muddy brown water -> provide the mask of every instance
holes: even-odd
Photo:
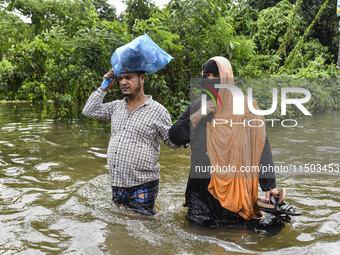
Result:
[[[45,117],[46,110],[27,103],[0,103],[0,254],[139,254],[218,254],[339,254],[340,246],[340,171],[335,171],[340,162],[340,112],[331,112],[298,119],[299,125],[295,128],[274,127],[267,130],[271,145],[275,164],[284,166],[295,165],[299,171],[287,173],[277,173],[278,186],[287,188],[287,201],[303,212],[303,216],[295,217],[292,223],[286,223],[283,228],[275,232],[238,226],[231,226],[213,229],[199,227],[188,223],[185,218],[184,195],[190,163],[190,151],[186,149],[172,150],[162,145],[159,159],[161,166],[161,177],[159,195],[156,203],[157,215],[153,217],[138,217],[131,215],[123,208],[112,204],[108,173],[105,156],[110,134],[107,125],[94,121],[75,120],[71,123],[57,122]],[[325,169],[318,173],[318,165]]]

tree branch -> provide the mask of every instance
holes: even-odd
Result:
[[[290,53],[286,60],[285,66],[289,65],[296,52],[307,37],[310,32],[310,31],[317,22],[318,21],[320,17],[327,5],[329,1],[330,0],[325,0],[325,1],[319,10],[315,18],[309,26],[294,48]]]

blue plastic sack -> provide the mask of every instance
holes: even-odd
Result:
[[[138,37],[129,43],[116,49],[114,53],[111,58],[111,62],[115,75],[126,72],[145,71],[146,74],[151,74],[156,72],[162,68],[170,62],[174,58],[163,50],[146,34]]]
[[[109,79],[104,79],[101,85],[102,89],[106,89],[108,87],[109,83],[113,81],[113,78]]]

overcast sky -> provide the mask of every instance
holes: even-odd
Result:
[[[118,15],[125,10],[126,6],[127,5],[123,4],[121,0],[108,0],[107,2],[110,4],[115,6],[116,8],[117,15]],[[159,7],[161,8],[171,0],[154,0],[153,2]]]

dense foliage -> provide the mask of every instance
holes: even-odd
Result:
[[[335,11],[336,1],[293,0],[239,1],[213,0],[171,0],[165,8],[159,10],[152,1],[140,0],[126,0],[127,10],[117,18],[114,7],[101,0],[48,0],[9,0],[0,2],[0,51],[1,55],[0,70],[0,99],[13,100],[28,100],[36,102],[50,103],[53,107],[53,113],[56,118],[66,118],[78,116],[90,93],[100,85],[103,74],[110,68],[109,59],[116,48],[145,33],[175,58],[168,66],[152,76],[147,77],[145,91],[166,106],[174,119],[185,109],[189,99],[189,81],[191,77],[198,77],[203,63],[209,58],[216,55],[225,56],[232,62],[235,77],[246,78],[328,78],[337,76],[337,70],[335,66],[339,36]],[[316,80],[310,83],[302,83],[311,91],[314,98],[309,107],[313,112],[339,108],[339,86],[334,82],[321,83]],[[266,97],[270,85],[264,82],[257,84],[257,88]],[[106,99],[111,100],[122,97],[117,87]],[[19,12],[32,22],[26,23],[11,12]]]

